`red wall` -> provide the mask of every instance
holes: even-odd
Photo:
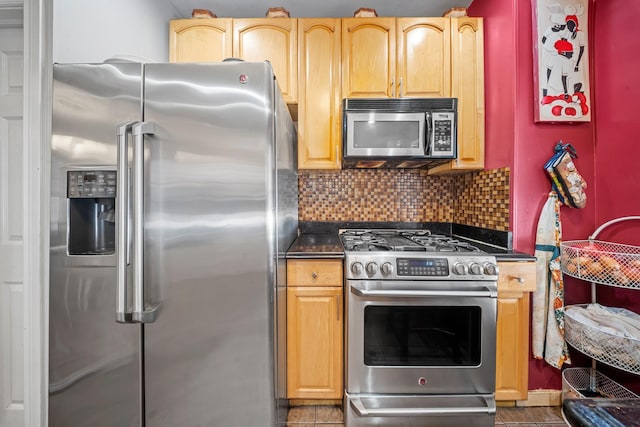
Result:
[[[598,203],[596,207],[596,221],[599,225],[613,218],[632,215],[640,216],[640,121],[638,117],[638,101],[640,94],[640,2],[624,0],[607,0],[596,3],[594,46],[598,54],[595,64],[595,83],[597,99],[596,136],[595,146],[596,160],[596,194]],[[640,245],[640,220],[606,229],[601,235],[616,241]]]
[[[588,206],[582,210],[563,208],[561,214],[564,240],[585,239],[595,228],[595,204],[594,123],[568,124],[535,124],[534,119],[534,94],[532,16],[531,2],[519,0],[475,0],[468,10],[469,16],[484,16],[485,40],[485,71],[487,168],[509,166],[511,170],[511,223],[515,249],[530,254],[534,254],[535,234],[539,213],[550,190],[550,184],[542,168],[544,164],[553,153],[553,147],[559,140],[574,145],[579,155],[576,164],[589,185],[587,189]],[[561,377],[559,371],[540,361],[531,359],[529,389],[561,389]],[[572,292],[572,297],[582,300],[588,296],[588,287],[566,281],[567,293]]]
[[[597,113],[595,146],[596,224],[600,225],[614,218],[640,215],[640,121],[638,117],[637,101],[640,96],[640,2],[623,0],[596,1],[594,14],[595,26],[593,45],[597,55],[594,65],[594,81]],[[606,305],[626,308],[640,314],[640,291],[616,288],[598,287],[598,300]],[[640,220],[608,226],[598,235],[598,239],[630,244],[640,246]],[[606,374],[635,391],[640,393],[640,377],[631,375],[621,376],[619,371]]]

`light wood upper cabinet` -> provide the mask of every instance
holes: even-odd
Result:
[[[536,289],[536,274],[534,262],[499,262],[499,267],[497,320],[496,367],[496,400],[526,400],[528,396],[529,333],[529,319],[530,293]]]
[[[423,97],[427,98],[442,97],[449,97],[451,92],[451,22],[449,18],[398,18],[396,23],[397,29],[397,56],[396,69],[397,97]]]
[[[342,98],[368,98],[395,97],[396,93],[395,77],[396,57],[396,18],[342,18]]]
[[[297,103],[298,62],[297,41],[297,19],[291,18],[252,18],[248,19],[233,19],[233,56],[249,61],[259,61],[270,60],[285,102],[290,103]]]
[[[232,18],[205,19],[179,19],[170,21],[169,62],[218,62],[232,56]]]
[[[456,159],[430,169],[428,174],[453,174],[484,169],[484,70],[482,18],[404,18],[383,17],[379,18],[323,18],[179,19],[170,22],[170,61],[175,62],[199,62],[220,61],[231,56],[250,61],[271,61],[282,94],[298,124],[298,165],[300,169],[341,169],[341,99],[345,98],[458,97],[458,155]]]
[[[343,98],[354,97],[446,97],[450,95],[451,87],[451,58],[450,53],[451,39],[450,18],[343,18],[343,89],[342,94]]]
[[[299,92],[298,97],[298,169],[341,169],[341,120],[340,98],[341,46],[341,20],[330,18],[307,18],[298,20]]]
[[[451,96],[458,99],[458,158],[430,170],[429,174],[450,174],[483,169],[485,156],[484,145],[485,136],[484,131],[485,112],[484,105],[484,61],[483,38],[483,18],[464,18],[451,18],[452,28],[452,40],[451,59],[452,79]]]
[[[343,395],[343,322],[342,259],[320,260],[287,260],[287,397],[291,399],[341,399]]]

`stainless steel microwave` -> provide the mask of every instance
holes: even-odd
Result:
[[[354,99],[343,99],[343,164],[345,168],[404,168],[433,166],[455,158],[457,154],[457,98],[413,98],[391,99]]]

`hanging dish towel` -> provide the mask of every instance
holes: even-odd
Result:
[[[557,194],[552,191],[541,211],[537,231],[535,248],[537,283],[536,290],[533,295],[532,342],[532,349],[535,359],[543,359],[552,366],[560,369],[564,363],[570,364],[568,349],[564,337],[564,288],[560,263],[561,224],[560,219],[560,204]]]

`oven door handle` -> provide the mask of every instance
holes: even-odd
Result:
[[[351,292],[357,296],[368,297],[411,298],[436,297],[486,297],[497,298],[497,291],[488,287],[484,287],[482,290],[369,290],[361,289],[351,285]]]
[[[421,407],[409,408],[405,407],[399,408],[385,407],[367,408],[359,397],[349,397],[350,404],[358,416],[365,417],[416,417],[428,415],[450,416],[464,414],[496,414],[496,404],[493,398],[484,397],[485,406],[471,406],[449,407]]]

